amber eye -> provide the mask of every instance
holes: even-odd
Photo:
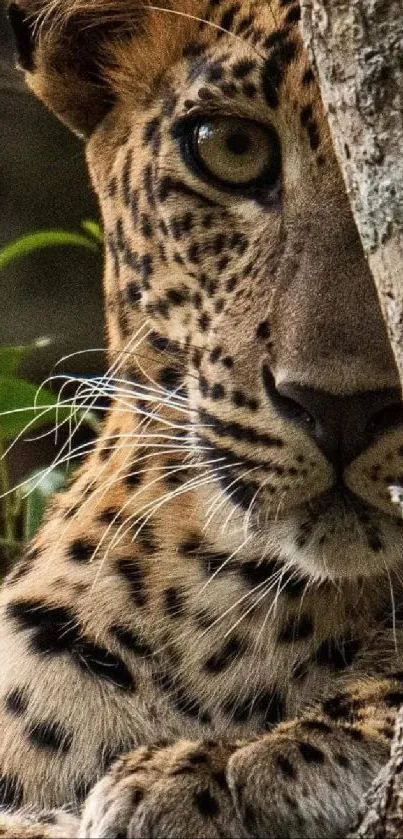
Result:
[[[259,185],[272,186],[279,180],[281,168],[281,157],[279,140],[274,130],[249,120],[231,117],[216,117],[197,121],[193,126],[189,151],[201,171],[211,179],[226,187],[241,190]]]

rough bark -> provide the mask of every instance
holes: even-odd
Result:
[[[403,382],[403,11],[402,0],[301,0],[303,35],[318,76],[336,151],[343,174],[355,219],[377,288],[400,374]]]
[[[364,814],[360,823],[356,830],[349,835],[348,839],[401,839],[403,832],[403,712],[400,710],[396,726],[395,737],[389,762],[380,773],[367,796],[363,810]]]
[[[344,178],[352,209],[378,293],[400,376],[403,384],[403,9],[402,0],[301,0],[303,36],[318,78],[336,152]],[[390,761],[377,778],[363,805],[363,813],[360,824],[350,836],[356,839],[396,839],[403,836],[403,709],[399,715]],[[403,491],[395,497],[403,508]]]

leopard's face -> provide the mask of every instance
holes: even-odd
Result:
[[[175,2],[169,12],[152,12],[147,27],[133,43],[132,68],[128,43],[115,50],[122,65],[108,72],[119,91],[116,104],[94,132],[88,146],[89,163],[104,212],[108,258],[106,290],[112,344],[116,350],[131,340],[144,313],[150,326],[149,342],[160,354],[159,383],[174,392],[188,419],[196,457],[203,458],[209,478],[198,489],[206,520],[217,536],[247,557],[265,554],[317,579],[374,574],[399,563],[403,542],[401,514],[391,501],[389,486],[403,479],[403,430],[398,379],[372,280],[363,255],[331,143],[319,91],[300,39],[298,4],[292,0],[212,2]],[[207,21],[204,25],[179,16],[181,12]]]

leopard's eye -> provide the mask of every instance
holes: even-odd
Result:
[[[226,187],[241,190],[259,185],[272,186],[278,181],[281,171],[281,156],[279,138],[274,130],[249,120],[231,117],[213,117],[213,118],[198,120],[193,126],[189,150],[199,170],[209,178]]]

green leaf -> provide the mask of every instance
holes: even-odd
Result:
[[[93,414],[89,411],[77,411],[73,412],[70,406],[58,406],[58,399],[53,393],[45,388],[38,388],[34,385],[21,379],[0,377],[0,440],[12,440],[26,429],[28,435],[40,428],[59,424],[69,418],[73,414],[76,419],[80,420],[93,429],[97,431],[97,422]]]
[[[104,237],[99,223],[98,223],[90,219],[88,220],[84,220],[81,224],[81,226],[86,233],[94,239],[99,245],[103,245]]]
[[[48,503],[53,494],[59,491],[65,486],[66,480],[66,474],[57,468],[52,470],[40,470],[31,476],[25,487],[25,492],[29,493],[24,505],[24,537],[25,541],[31,540],[42,523]]]
[[[65,246],[81,247],[96,252],[99,250],[97,243],[86,237],[80,234],[60,229],[44,230],[25,235],[13,242],[0,249],[0,271],[13,262],[32,253],[45,248]]]
[[[31,345],[31,346],[0,347],[0,376],[6,378],[11,378],[16,374],[24,358],[34,351],[35,347]]]

